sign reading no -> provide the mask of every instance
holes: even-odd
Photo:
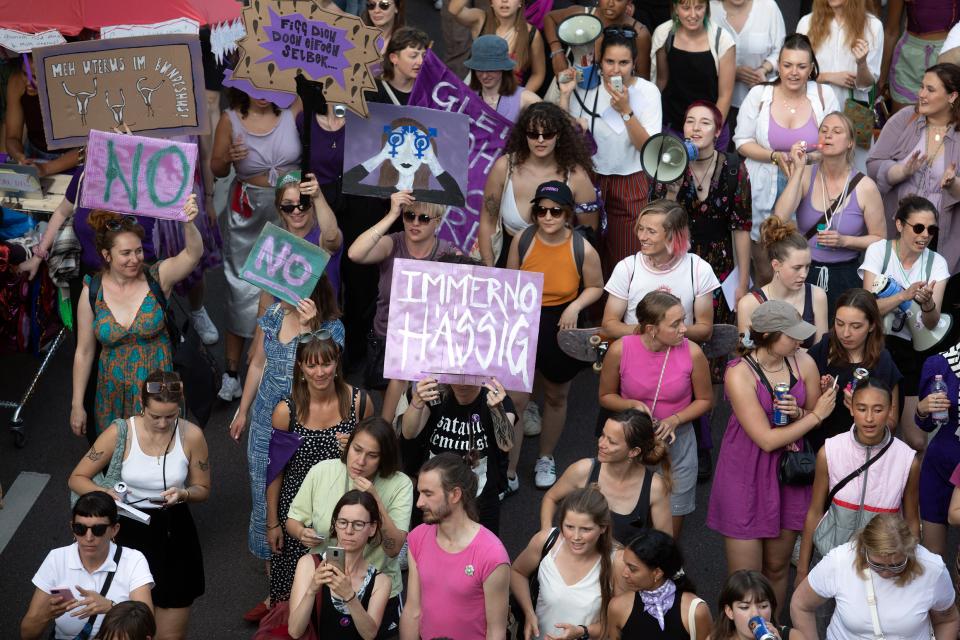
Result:
[[[321,276],[330,258],[330,254],[317,246],[290,233],[273,224],[268,222],[263,229],[245,262],[241,271],[241,277],[248,282],[282,300],[294,305],[300,300],[310,296]]]

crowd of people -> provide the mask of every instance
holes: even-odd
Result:
[[[444,36],[466,28],[473,44],[465,61],[448,60],[487,106],[515,123],[486,181],[475,252],[442,238],[447,207],[397,189],[387,199],[342,193],[345,121],[331,104],[306,123],[299,99],[287,108],[206,79],[226,100],[213,134],[200,141],[202,162],[180,223],[82,208],[83,153],[46,150],[30,77],[19,68],[7,80],[6,142],[10,159],[56,173],[76,167],[68,193],[35,246],[0,245],[0,270],[34,277],[65,229],[73,228],[82,255],[71,290],[77,324],[69,428],[91,446],[70,475],[73,545],[51,550],[33,578],[35,592],[20,625],[22,638],[187,638],[192,604],[205,593],[203,546],[190,512],[211,493],[211,453],[174,356],[182,347],[168,302],[177,295],[189,298],[189,322],[204,344],[225,343],[219,399],[238,405],[228,433],[246,446],[251,506],[246,542],[269,576],[245,617],[255,638],[457,639],[760,638],[759,625],[778,638],[956,638],[960,625],[947,557],[947,526],[960,523],[960,346],[945,305],[958,302],[947,281],[960,269],[960,232],[953,224],[960,198],[960,50],[946,40],[957,16],[926,0],[889,0],[886,27],[865,0],[818,0],[789,35],[778,6],[768,0],[672,0],[660,8],[616,0],[539,12],[512,0],[481,7],[453,0],[443,5]],[[495,376],[460,384],[384,378],[393,267],[397,258],[526,271],[544,275],[533,392],[505,388]],[[325,250],[332,257],[312,293],[295,304],[275,298],[241,278],[243,264],[268,221]],[[406,106],[432,38],[405,22],[403,1],[368,1],[362,19],[383,30],[381,69],[368,101]],[[699,509],[722,539],[728,575],[717,603],[703,602],[684,564],[685,518]],[[501,540],[501,506],[523,482],[544,490],[536,534],[513,560]],[[597,453],[558,471],[555,459],[571,400],[596,403]],[[571,65],[557,26],[585,10],[604,24],[594,48],[599,81],[591,87]],[[595,324],[609,343],[594,398],[570,385],[589,366],[561,349],[560,332]],[[643,145],[662,131],[683,138],[693,150],[682,175],[668,183],[653,180]],[[218,328],[204,308],[204,276],[223,264],[227,322]],[[709,423],[722,401],[731,411],[715,456]],[[534,468],[520,466],[524,437],[539,437]],[[229,182],[225,209],[213,210],[213,178]],[[302,128],[313,130],[308,171],[300,172]],[[739,344],[721,348],[718,325],[735,325]],[[713,475],[709,501],[698,506],[696,486]],[[890,26],[905,12],[905,31]]]

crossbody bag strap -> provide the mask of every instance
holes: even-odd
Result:
[[[753,370],[767,389],[771,396],[774,397],[774,391],[770,383],[765,374],[761,371],[757,362],[747,354],[743,359]]]
[[[116,545],[116,550],[114,554],[113,559],[115,565],[115,569],[108,573],[103,586],[100,592],[100,597],[105,597],[111,587],[118,565],[122,552],[122,545]],[[84,627],[84,632],[88,627],[92,631],[94,625],[99,614],[95,614],[90,617]]]
[[[828,495],[824,509],[828,508],[837,494],[841,490],[850,482],[864,472],[880,458],[884,455],[891,446],[893,442],[892,433],[890,438],[886,445],[872,458],[868,460],[858,468],[842,479],[832,488]]]
[[[662,381],[667,365],[672,346],[667,349],[659,377],[655,394],[650,410],[651,417],[654,415],[659,396],[661,389]]]
[[[885,273],[888,266],[892,250],[892,240],[885,240],[885,249],[883,261],[879,276]]]
[[[696,596],[691,603],[688,612],[688,628],[690,640],[696,640],[696,610],[699,604],[705,602],[704,600]]]
[[[812,239],[817,233],[819,225],[826,223],[828,215],[832,217],[854,193],[857,186],[864,176],[861,172],[857,172],[855,176],[850,181],[845,193],[843,192],[834,199],[813,225],[803,234],[807,240]]]
[[[874,640],[884,640],[884,636],[880,624],[876,598],[872,576],[872,572],[867,568],[866,586],[868,606],[870,610]]]

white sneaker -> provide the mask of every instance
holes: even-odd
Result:
[[[210,346],[217,343],[219,339],[219,332],[206,311],[205,307],[201,307],[198,311],[191,312],[191,317],[193,326],[204,345]]]
[[[233,377],[226,373],[222,374],[222,383],[220,391],[218,393],[218,397],[223,400],[228,402],[240,398],[242,394],[242,386],[238,378]]]
[[[537,460],[535,467],[535,486],[539,489],[546,489],[552,486],[556,481],[556,466],[554,458],[550,456],[540,456]]]
[[[505,490],[499,494],[499,500],[501,501],[519,491],[519,479],[517,475],[511,478],[508,474],[507,479],[507,485]]]
[[[529,401],[526,407],[523,416],[523,430],[524,436],[531,437],[539,435],[542,427],[542,421],[538,405],[534,401]]]

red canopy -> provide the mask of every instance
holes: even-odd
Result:
[[[106,26],[125,24],[150,24],[187,16],[205,26],[238,18],[243,8],[238,0],[155,0],[151,2],[130,0],[0,0],[0,27],[31,33],[55,29],[66,35],[76,35],[84,29],[98,30]]]

